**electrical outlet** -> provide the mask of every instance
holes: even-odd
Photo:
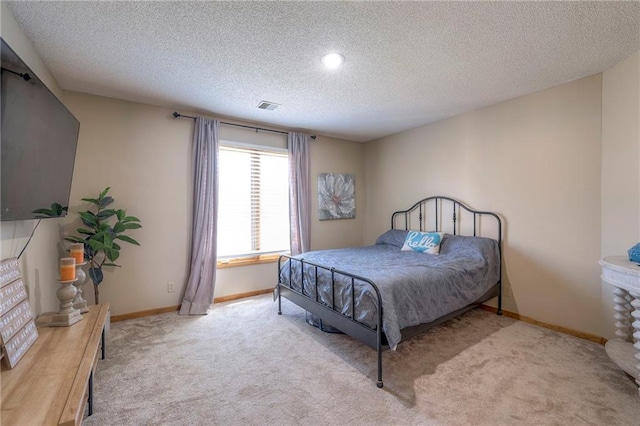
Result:
[[[503,285],[503,296],[512,298],[512,290],[510,285]]]
[[[167,291],[168,293],[172,293],[175,292],[175,282],[168,282],[167,287]]]

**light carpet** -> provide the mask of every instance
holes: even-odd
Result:
[[[99,362],[95,381],[94,414],[85,420],[86,425],[138,425],[142,424],[203,425],[468,425],[640,425],[640,399],[634,382],[608,359],[603,346],[477,309],[431,330],[383,354],[384,389],[376,388],[376,352],[344,335],[327,334],[305,323],[303,310],[283,299],[283,316],[279,316],[270,296],[261,296],[214,305],[207,316],[187,317],[171,313],[114,323],[107,337],[107,359]]]

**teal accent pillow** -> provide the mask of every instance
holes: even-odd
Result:
[[[439,254],[440,248],[444,233],[442,232],[427,232],[409,231],[402,246],[401,251],[411,251],[428,254]]]

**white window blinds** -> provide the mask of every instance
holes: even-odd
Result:
[[[267,253],[289,251],[288,173],[288,153],[280,151],[268,151],[260,149],[226,146],[219,147],[218,257],[239,257]]]

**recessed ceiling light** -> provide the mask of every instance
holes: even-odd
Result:
[[[346,58],[342,55],[338,53],[332,53],[325,55],[321,58],[321,62],[328,68],[333,69],[340,67],[343,63],[345,59]]]

